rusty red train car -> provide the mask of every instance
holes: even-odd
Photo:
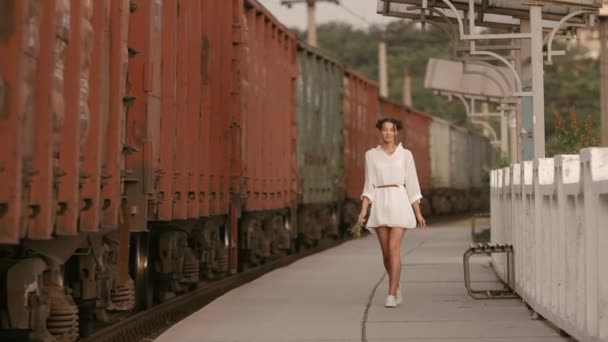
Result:
[[[235,157],[242,163],[234,175],[240,183],[241,190],[233,192],[241,204],[239,253],[242,266],[254,266],[271,257],[289,252],[295,239],[297,187],[296,142],[297,137],[296,118],[296,99],[295,82],[298,72],[296,57],[297,49],[297,40],[294,34],[271,15],[265,8],[255,1],[246,1],[239,32],[242,36],[241,63],[241,70],[235,78],[240,84],[240,108],[236,108],[241,115],[234,133],[239,142],[234,145],[241,150]],[[233,227],[238,224],[234,220]]]

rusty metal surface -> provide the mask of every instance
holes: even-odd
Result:
[[[347,199],[359,200],[364,182],[364,156],[366,151],[379,143],[379,136],[375,126],[376,122],[380,117],[380,112],[377,83],[370,81],[352,70],[347,69],[344,81],[343,111],[344,143],[344,170],[346,178],[345,183],[345,195]]]
[[[236,156],[231,156],[231,149],[229,137],[231,120],[231,94],[233,79],[231,69],[233,56],[232,45],[232,1],[223,2],[202,2],[202,49],[201,54],[202,62],[202,109],[200,150],[201,164],[199,186],[201,197],[199,212],[203,215],[224,215],[228,213],[230,159]]]
[[[80,96],[80,77],[84,70],[82,62],[86,57],[83,47],[83,16],[85,8],[83,2],[79,0],[69,0],[69,33],[66,51],[66,59],[62,69],[64,82],[62,92],[65,109],[61,127],[61,137],[59,145],[59,171],[61,175],[58,188],[58,210],[55,231],[56,235],[77,235],[77,223],[80,209],[79,200],[80,167],[79,160],[81,150],[80,141],[81,137]]]
[[[56,201],[53,173],[55,161],[54,153],[56,148],[55,124],[56,120],[55,113],[58,113],[56,98],[60,96],[59,90],[55,86],[54,72],[55,66],[55,47],[57,43],[56,2],[53,0],[42,3],[42,8],[39,34],[40,48],[37,63],[36,82],[38,89],[50,89],[50,91],[36,92],[35,106],[37,114],[33,134],[33,143],[35,152],[32,156],[32,167],[36,172],[32,176],[30,186],[30,195],[29,204],[31,212],[27,234],[29,238],[49,239],[52,234],[52,227],[54,223]]]
[[[95,232],[99,229],[101,209],[100,195],[102,155],[102,127],[108,114],[109,90],[108,64],[109,58],[109,38],[107,34],[109,27],[108,9],[109,5],[107,0],[94,3],[91,22],[92,28],[92,46],[88,87],[89,91],[88,102],[89,113],[90,117],[86,136],[83,143],[82,168],[84,175],[81,193],[83,205],[83,210],[80,214],[80,231],[89,232]]]
[[[126,77],[128,58],[128,54],[129,2],[110,2],[110,64],[109,73],[110,77],[109,98],[110,107],[108,113],[107,124],[104,136],[105,140],[104,160],[102,166],[102,201],[103,214],[101,225],[114,228],[118,227],[118,220],[121,203],[122,187],[122,176],[121,171],[124,164],[122,152],[124,145],[125,109],[122,101],[126,94]]]
[[[187,219],[187,194],[188,168],[187,161],[190,156],[187,152],[188,144],[190,138],[188,127],[188,95],[187,91],[189,71],[188,60],[189,49],[188,34],[188,18],[187,1],[180,0],[176,2],[178,7],[176,28],[177,32],[176,83],[176,117],[175,122],[176,126],[175,137],[174,166],[173,172],[174,176],[174,196],[173,219]]]
[[[4,146],[0,151],[0,182],[5,185],[0,188],[0,243],[17,243],[22,236],[21,229],[21,219],[23,206],[22,201],[23,190],[22,183],[23,162],[21,158],[22,152],[22,146],[19,138],[22,134],[21,120],[24,114],[25,100],[24,88],[22,82],[25,76],[25,64],[32,63],[34,56],[24,56],[27,33],[28,6],[31,1],[10,1],[2,3],[2,11],[0,11],[0,18],[3,23],[0,33],[0,54],[6,62],[0,63],[0,133]]]
[[[246,115],[244,103],[246,73],[245,58],[245,54],[246,44],[245,39],[246,33],[244,23],[244,5],[243,0],[232,0],[233,4],[232,19],[232,50],[233,58],[232,60],[233,74],[231,110],[232,122],[230,126],[230,142],[231,146],[230,171],[230,202],[229,225],[230,229],[229,236],[229,269],[230,273],[234,273],[238,271],[238,265],[239,227],[238,223],[241,216],[243,188],[242,127],[242,119]]]
[[[298,166],[299,203],[305,204],[314,203],[328,203],[338,201],[342,195],[344,178],[341,155],[342,147],[342,90],[344,74],[342,66],[324,57],[313,50],[301,45],[298,49],[298,55],[299,76],[297,82],[297,110],[298,134],[297,146]]]
[[[176,103],[175,91],[176,81],[176,53],[177,49],[176,45],[177,37],[176,25],[177,21],[177,2],[173,1],[163,3],[161,24],[162,28],[161,41],[161,46],[162,50],[161,57],[161,111],[159,137],[159,165],[155,175],[158,179],[158,211],[155,219],[162,221],[170,221],[173,217],[174,188],[173,187],[174,149],[176,117],[175,107]]]
[[[187,214],[188,218],[199,218],[199,206],[200,168],[202,165],[199,151],[201,135],[200,129],[201,111],[201,60],[200,56],[201,28],[201,2],[195,1],[193,2],[188,2],[185,10],[187,14],[188,26],[188,65],[189,72],[188,77],[187,103],[188,121],[187,125],[189,138],[187,144],[195,148],[186,149],[187,164]]]
[[[248,63],[245,100],[246,116],[242,118],[244,175],[245,196],[244,209],[254,211],[288,207],[293,205],[296,176],[296,161],[295,100],[296,52],[297,44],[294,36],[275,20],[256,1],[246,1],[244,20],[246,47],[244,57]]]
[[[137,54],[133,55],[129,60],[127,81],[129,85],[128,95],[134,97],[131,104],[127,103],[126,107],[125,162],[125,188],[124,193],[128,197],[130,230],[138,232],[146,231],[149,215],[148,210],[155,210],[158,196],[154,187],[153,178],[154,171],[159,166],[153,161],[158,159],[159,134],[160,128],[161,67],[161,26],[162,10],[161,3],[156,1],[146,1],[138,4],[138,9],[129,16],[129,47],[132,51],[137,50]]]

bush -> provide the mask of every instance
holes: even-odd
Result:
[[[599,139],[593,132],[593,126],[591,116],[586,116],[582,124],[577,120],[577,115],[573,106],[569,110],[569,119],[566,121],[558,111],[553,113],[555,121],[554,125],[555,133],[547,147],[547,157],[552,157],[561,154],[578,154],[581,149],[588,147],[599,146]]]

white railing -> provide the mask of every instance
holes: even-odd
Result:
[[[562,155],[555,158],[540,159],[492,171],[491,176],[491,230],[492,242],[513,244],[514,250],[514,289],[535,311],[578,340],[608,342],[608,148],[592,148],[582,150],[580,155]],[[506,283],[506,259],[498,254],[493,259],[494,268]]]

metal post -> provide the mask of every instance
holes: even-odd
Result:
[[[500,135],[501,143],[501,150],[502,154],[506,156],[509,152],[508,143],[508,137],[507,118],[504,109],[500,110],[501,131]]]
[[[388,97],[388,82],[387,67],[386,44],[385,42],[379,42],[379,70],[380,92],[381,97]]]
[[[486,102],[482,102],[481,107],[483,116],[481,117],[481,121],[488,122],[489,122],[489,104]],[[487,127],[484,127],[483,129],[483,133],[484,137],[488,137],[490,133]]]
[[[510,126],[510,155],[509,153],[511,163],[514,163],[518,161],[518,148],[517,141],[518,143],[517,126],[516,118],[517,116],[517,111],[511,111],[509,116]]]
[[[411,79],[410,73],[408,68],[404,68],[403,90],[403,104],[410,107],[413,105],[412,100]]]
[[[534,147],[534,151],[533,155],[535,159],[545,157],[545,137],[544,82],[543,40],[542,21],[542,5],[531,4],[530,9],[530,31],[532,36],[531,41],[531,54],[533,105],[533,123],[534,131],[533,135]]]
[[[601,100],[601,146],[608,146],[608,17],[601,16],[599,25],[600,35],[600,63],[601,91],[600,96]]]
[[[316,1],[312,0],[307,0],[308,16],[308,37],[307,41],[310,46],[317,47],[317,36],[316,19],[315,21],[316,13]]]
[[[524,137],[523,130],[524,104],[522,99],[516,109],[515,114],[515,143],[516,147],[515,151],[515,158],[510,161],[513,163],[517,163],[523,160],[524,154]],[[524,85],[523,81],[530,78],[529,73],[525,73],[524,63],[527,57],[529,57],[529,44],[527,44],[527,40],[519,39],[515,40],[512,40],[513,44],[519,48],[512,52],[514,53],[516,69],[522,80],[522,88]],[[529,21],[523,18],[520,21],[520,32],[529,32]]]
[[[520,149],[518,153],[518,161],[534,159],[534,150],[533,133],[534,129],[533,116],[533,99],[530,97],[523,97],[521,101],[521,107],[517,118],[519,138],[518,139],[518,145]],[[523,91],[530,92],[532,87],[532,65],[527,61],[531,60],[532,53],[530,40],[518,40],[520,47],[519,54],[518,52],[521,79]],[[521,19],[521,32],[531,32],[531,25],[530,20],[525,19]]]
[[[281,4],[291,8],[294,4],[305,3],[307,4],[308,21],[307,28],[308,32],[307,37],[307,44],[313,47],[317,47],[317,37],[316,14],[316,2],[328,2],[338,4],[340,4],[339,0],[281,0]]]

